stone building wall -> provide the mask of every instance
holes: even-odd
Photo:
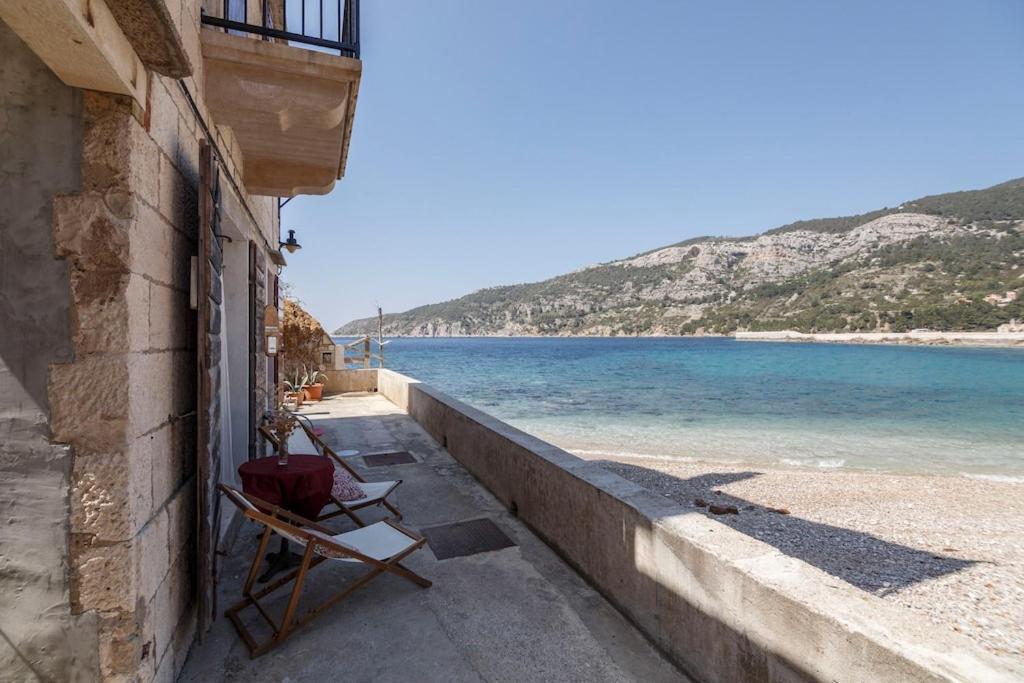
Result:
[[[110,680],[149,680],[158,672],[174,670],[174,653],[185,651],[192,638],[191,613],[194,511],[195,415],[195,321],[189,305],[189,263],[196,246],[195,176],[197,144],[191,134],[166,136],[175,146],[171,156],[133,115],[130,103],[116,96],[85,92],[82,191],[55,200],[57,253],[70,265],[74,362],[51,366],[50,393],[54,439],[72,446],[70,570],[72,611],[98,617],[100,674]],[[163,108],[154,102],[153,116]]]
[[[174,680],[196,634],[196,314],[189,304],[190,262],[197,249],[200,139],[211,138],[218,152],[222,184],[245,208],[261,271],[257,311],[262,312],[268,249],[278,246],[276,198],[247,196],[241,180],[241,154],[229,131],[216,129],[203,103],[198,0],[167,0],[196,73],[180,82],[153,74],[148,111],[143,114],[124,97],[66,88],[28,52],[9,49],[17,39],[0,23],[1,144],[20,139],[20,156],[2,155],[3,192],[33,206],[1,224],[0,321],[3,327],[0,410],[0,471],[18,485],[0,493],[25,498],[15,516],[18,523],[0,531],[0,591],[0,628],[15,645],[9,653],[0,638],[0,672],[17,659],[28,673],[41,665],[54,680]],[[33,536],[33,551],[16,559],[7,549],[9,536]],[[268,395],[265,357],[258,353],[255,389],[262,400]],[[17,604],[9,605],[5,581],[18,580],[24,588]],[[22,267],[11,269],[9,255],[16,255]],[[14,389],[20,384],[30,396],[22,398]]]
[[[71,454],[68,446],[51,442],[47,380],[48,365],[72,359],[68,265],[55,258],[52,203],[55,193],[75,192],[79,185],[79,157],[82,141],[80,92],[63,84],[6,26],[0,23],[0,194],[0,507],[4,512],[0,533],[0,680],[76,680],[74,670],[95,671],[97,657],[95,615],[72,615],[67,567]]]

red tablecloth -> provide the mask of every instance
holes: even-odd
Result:
[[[308,455],[290,455],[286,466],[277,465],[277,456],[262,458],[242,464],[238,469],[244,492],[314,521],[329,500],[333,482],[334,467],[327,457]]]

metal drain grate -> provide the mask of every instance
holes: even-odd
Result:
[[[375,467],[417,463],[416,459],[409,453],[404,452],[377,453],[363,456],[364,463],[369,467]]]
[[[438,560],[460,557],[498,550],[516,545],[494,522],[485,518],[462,522],[442,525],[422,529],[421,534],[425,536],[432,551]]]

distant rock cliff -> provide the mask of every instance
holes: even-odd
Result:
[[[809,332],[991,329],[1024,316],[1024,178],[985,189],[932,196],[858,216],[796,222],[750,238],[698,238],[614,262],[593,266],[541,282],[484,289],[454,300],[384,316],[385,336],[537,335],[672,335],[787,329]],[[376,318],[352,321],[335,332],[342,335],[376,332]],[[1019,292],[1018,300],[999,305],[985,301],[986,295]]]

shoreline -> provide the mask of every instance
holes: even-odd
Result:
[[[661,334],[621,335],[529,334],[505,335],[500,334],[454,335],[402,335],[388,336],[389,339],[599,339],[629,339],[646,340],[669,339],[687,340],[692,339],[731,339],[748,342],[805,343],[825,343],[843,345],[891,345],[978,348],[1024,348],[1024,332],[925,332],[893,333],[884,332],[856,333],[805,333],[787,330],[764,332],[736,332],[732,334],[675,335]],[[350,339],[365,336],[356,334],[330,334],[332,338]]]
[[[893,332],[825,333],[805,333],[789,330],[765,332],[736,332],[733,336],[738,341],[797,343],[822,343],[860,345],[868,344],[881,345],[908,345],[998,348],[1024,348],[1024,332],[946,332],[930,331],[897,333]]]
[[[619,335],[552,334],[517,334],[513,335],[495,334],[429,335],[402,334],[404,335],[384,336],[389,339],[553,339],[694,339],[729,339],[734,338],[734,334],[669,335],[665,334]],[[362,334],[339,334],[333,333],[328,336],[349,339],[358,339],[368,335]]]
[[[839,464],[819,464],[815,465],[793,461],[763,461],[735,458],[697,458],[689,456],[656,455],[652,454],[560,446],[565,450],[584,460],[593,461],[607,460],[639,463],[646,462],[674,464],[685,464],[709,468],[724,467],[751,470],[767,470],[783,472],[828,473],[883,476],[888,477],[918,477],[956,481],[966,480],[1024,487],[1024,474],[1015,474],[995,472],[943,471],[934,471],[903,469],[887,469],[849,466],[844,461]],[[544,438],[554,444],[560,439]]]
[[[967,636],[992,653],[1024,664],[1024,501],[1021,484],[934,474],[893,474],[842,469],[815,469],[778,465],[746,464],[572,452],[681,505],[687,513],[705,514],[862,590],[867,595],[912,610],[933,623]],[[707,505],[735,508],[736,514],[713,514]]]

